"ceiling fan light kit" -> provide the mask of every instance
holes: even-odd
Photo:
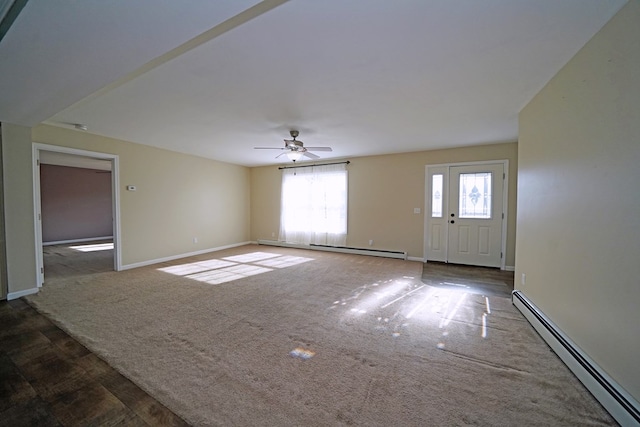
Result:
[[[286,154],[286,155],[289,159],[290,160],[294,162],[299,160],[303,157],[303,153],[301,152],[295,151],[291,151],[287,153]]]
[[[284,139],[284,148],[266,147],[253,147],[256,149],[271,149],[287,151],[275,157],[278,158],[284,154],[285,154],[289,160],[295,162],[305,157],[312,159],[319,159],[320,157],[310,152],[311,151],[325,151],[329,152],[333,150],[329,147],[305,147],[302,141],[295,140],[300,133],[296,130],[290,130],[290,134],[293,139],[291,140]]]

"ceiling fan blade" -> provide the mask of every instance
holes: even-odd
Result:
[[[319,159],[320,157],[314,154],[307,151],[306,150],[303,154],[303,155],[312,159]]]
[[[286,154],[288,154],[284,152],[275,157],[276,159]]]
[[[332,148],[330,147],[304,147],[308,150],[315,151],[320,151],[331,152],[332,150]]]
[[[254,149],[262,149],[279,150],[284,150],[288,148],[284,148],[278,147],[279,148],[273,147],[254,147]]]

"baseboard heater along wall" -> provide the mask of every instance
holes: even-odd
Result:
[[[322,245],[314,244],[300,244],[269,240],[258,240],[257,243],[263,245],[297,248],[302,249],[318,250],[354,254],[375,256],[382,257],[402,259],[407,260],[407,253],[400,251],[394,251],[375,249],[360,248],[339,246]]]
[[[512,294],[512,302],[525,317],[552,349],[611,415],[623,426],[640,426],[640,404],[614,380],[608,375],[578,347],[520,291],[514,290]]]

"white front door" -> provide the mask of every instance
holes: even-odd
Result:
[[[480,266],[499,267],[503,266],[503,238],[502,234],[504,217],[503,203],[504,179],[504,163],[492,163],[490,164],[454,165],[427,167],[427,216],[425,237],[427,260]]]

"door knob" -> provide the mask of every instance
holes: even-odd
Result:
[[[451,213],[450,215],[451,217],[455,217],[455,213]]]
[[[456,222],[453,220],[451,220],[450,223],[453,224]]]

